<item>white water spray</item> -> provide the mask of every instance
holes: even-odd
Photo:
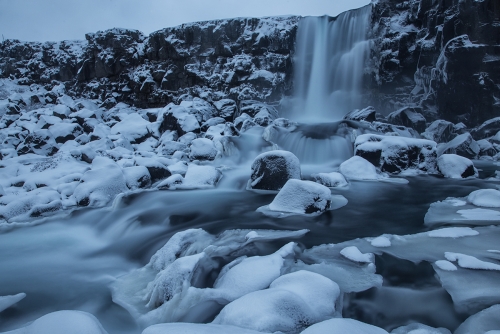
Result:
[[[340,121],[346,113],[361,106],[361,93],[363,82],[364,69],[370,50],[370,44],[367,38],[367,33],[370,22],[371,12],[371,5],[355,10],[349,11],[341,14],[334,20],[327,16],[319,17],[307,17],[301,20],[297,34],[294,81],[295,85],[295,102],[291,112],[290,118],[297,121],[309,123],[313,122]]]

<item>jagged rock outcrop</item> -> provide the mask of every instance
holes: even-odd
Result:
[[[50,90],[56,81],[63,82],[67,91],[76,96],[100,100],[107,109],[121,101],[139,107],[162,107],[173,101],[178,102],[187,96],[200,97],[213,102],[228,98],[236,101],[253,99],[269,102],[278,102],[284,94],[289,94],[292,84],[292,54],[294,50],[296,29],[300,17],[290,16],[271,18],[243,18],[192,23],[157,31],[147,36],[136,30],[114,29],[86,34],[86,41],[65,41],[58,43],[37,43],[8,40],[0,43],[0,77],[18,79],[21,84],[43,84]],[[227,108],[227,116],[235,114]]]
[[[405,106],[413,104],[421,107],[428,121],[439,118],[454,122],[463,122],[469,126],[474,126],[500,114],[500,3],[495,0],[474,1],[470,0],[412,0],[408,1],[380,0],[374,7],[372,18],[373,24],[374,49],[372,53],[372,82],[369,100],[378,110],[390,112]]]

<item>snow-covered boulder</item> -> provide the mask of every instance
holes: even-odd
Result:
[[[423,324],[417,323],[412,323],[412,324],[400,327],[397,328],[391,331],[391,334],[451,334],[451,333],[448,329],[444,328],[434,328]]]
[[[500,191],[495,189],[481,189],[475,191],[468,195],[467,200],[472,204],[476,206],[483,207],[500,208]]]
[[[57,123],[49,127],[49,130],[53,135],[57,143],[64,143],[69,140],[73,140],[79,136],[84,133],[83,128],[79,125],[75,123],[64,123],[60,122],[62,123]]]
[[[352,319],[337,318],[324,321],[313,325],[300,333],[303,334],[326,334],[324,333],[333,334],[388,334],[388,332],[378,327],[371,325]]]
[[[146,167],[150,175],[152,184],[153,183],[171,176],[171,172],[168,169],[169,159],[158,157],[154,158],[135,157],[135,166],[142,166]]]
[[[412,128],[400,125],[396,125],[377,121],[370,123],[370,128],[377,132],[387,135],[394,136],[398,136],[412,138],[421,138],[418,132]]]
[[[446,144],[442,144],[438,146],[438,155],[447,154],[455,154],[471,159],[476,159],[480,151],[480,148],[478,144],[472,137],[469,133],[465,133],[455,137],[455,138]]]
[[[349,184],[348,183],[345,178],[341,173],[336,172],[333,172],[329,173],[323,173],[313,174],[312,177],[314,181],[327,187],[345,187]]]
[[[428,126],[422,134],[423,137],[429,140],[435,141],[437,143],[445,143],[451,141],[457,134],[453,123],[443,120],[436,120]]]
[[[331,193],[330,189],[315,182],[295,179],[289,179],[273,200],[269,205],[269,209],[273,211],[303,214],[316,214],[324,212],[330,208],[331,202]]]
[[[361,121],[372,122],[376,121],[376,111],[374,107],[370,106],[360,110],[358,109],[352,111],[345,115],[344,118],[346,120]]]
[[[482,124],[476,128],[471,131],[471,134],[475,140],[478,140],[487,138],[493,136],[500,131],[500,117],[496,117],[486,121]]]
[[[269,289],[262,290],[249,293],[225,306],[213,322],[215,324],[232,325],[263,332],[273,332],[296,333],[310,325],[324,320],[334,316],[336,300],[339,296],[340,292],[338,285],[322,275],[304,271],[300,271],[279,277],[271,284]]]
[[[37,154],[45,156],[50,156],[54,155],[57,151],[56,143],[54,138],[52,134],[49,130],[35,130],[34,132],[29,134],[25,137],[23,142],[17,147],[17,154],[20,155],[31,153]]]
[[[121,168],[114,162],[111,159],[103,157],[96,157],[92,162],[91,170],[87,171],[82,177],[80,183],[75,189],[74,196],[78,205],[83,206],[104,206],[113,200],[115,196],[128,190],[126,180]]]
[[[131,166],[133,167],[123,168],[123,172],[128,188],[132,189],[132,190],[140,188],[146,188],[151,186],[151,178],[150,174],[148,170],[145,166]]]
[[[221,117],[228,121],[232,121],[235,114],[237,110],[236,102],[234,100],[230,99],[223,99],[218,101],[214,102],[214,104],[219,113],[219,117]]]
[[[293,153],[286,151],[276,150],[263,153],[256,157],[251,167],[252,172],[249,184],[250,189],[269,190],[280,190],[289,179],[301,179],[300,161]]]
[[[213,141],[207,138],[196,138],[191,143],[189,157],[193,160],[214,160],[218,153]]]
[[[464,157],[454,154],[442,154],[437,160],[437,165],[439,170],[441,174],[448,178],[458,178],[477,177],[478,173],[472,161]]]
[[[132,144],[142,142],[151,135],[151,131],[149,129],[151,123],[146,120],[137,113],[133,113],[126,116],[120,121],[111,128],[111,134],[122,134],[124,137],[129,138]]]
[[[371,162],[374,166],[379,167],[382,172],[399,173],[409,170],[430,173],[437,173],[436,166],[436,160],[437,156],[436,149],[436,143],[430,140],[410,138],[395,136],[385,136],[370,134],[365,134],[357,137],[355,143],[355,155],[359,156]]]
[[[207,166],[193,164],[189,164],[184,180],[183,186],[186,188],[195,188],[193,189],[202,188],[207,188],[215,187],[219,181],[222,177],[222,174],[219,170],[212,166],[207,165]]]
[[[97,319],[90,313],[79,311],[59,311],[50,313],[39,318],[26,327],[7,332],[10,334],[67,334],[107,334],[107,333]]]
[[[184,178],[182,175],[178,174],[174,174],[159,183],[156,187],[161,190],[175,190],[179,188],[182,188],[182,186],[184,182]]]
[[[345,161],[339,166],[339,170],[344,176],[346,178],[350,180],[379,180],[385,177],[378,171],[374,165],[367,160],[359,156],[353,156],[353,157]]]
[[[479,157],[493,157],[498,153],[499,153],[493,144],[489,141],[485,139],[482,139],[477,141],[477,143],[479,147]],[[500,134],[499,137],[500,139]]]
[[[157,120],[160,124],[159,130],[162,133],[168,130],[176,131],[179,136],[181,136],[189,132],[199,132],[200,128],[200,125],[195,115],[189,113],[188,109],[182,106],[174,105],[176,104],[171,103],[164,108],[160,111]]]
[[[418,112],[419,108],[405,107],[393,112],[387,116],[387,121],[392,124],[405,126],[414,129],[420,133],[425,131],[426,126],[426,119],[422,114]]]

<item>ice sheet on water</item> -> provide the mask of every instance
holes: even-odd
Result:
[[[352,319],[345,319],[337,318],[324,321],[311,326],[305,330],[300,333],[303,334],[347,334],[345,333],[354,334],[388,334],[388,332],[378,327],[374,326]]]
[[[362,263],[373,263],[374,261],[374,256],[372,253],[368,253],[364,254],[360,252],[358,248],[355,246],[348,246],[340,251],[340,254],[352,261]]]
[[[107,333],[96,318],[90,313],[79,311],[60,311],[56,312],[50,313],[36,320],[26,327],[7,332],[9,334],[69,334],[67,333],[76,334],[107,334]]]
[[[472,204],[476,206],[482,207],[495,208],[500,208],[500,191],[493,189],[483,189],[472,192],[466,199]]]
[[[261,334],[264,332],[259,332],[252,330],[246,329],[239,327],[228,325],[206,324],[182,323],[170,323],[166,324],[160,324],[151,326],[145,329],[141,334],[164,334],[168,333],[183,334],[251,334]]]
[[[20,294],[5,296],[0,296],[0,312],[1,312],[10,307],[14,305],[26,297],[26,293],[18,293]]]
[[[457,238],[469,236],[474,236],[479,234],[479,232],[468,227],[451,227],[449,228],[444,228],[428,232],[429,237],[444,238]]]

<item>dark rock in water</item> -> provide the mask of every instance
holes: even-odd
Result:
[[[123,171],[127,185],[127,187],[131,189],[146,188],[151,186],[151,177],[149,172],[147,168],[143,166],[134,166],[132,167],[124,168]]]
[[[469,133],[465,133],[456,137],[451,141],[445,144],[441,144],[438,148],[439,155],[444,154],[455,154],[471,159],[476,159],[480,151],[479,146]]]
[[[387,120],[388,122],[396,125],[400,125],[411,128],[415,130],[419,133],[424,132],[426,125],[426,118],[418,111],[421,111],[421,108],[410,107],[406,107],[396,111],[392,113],[387,116]]]
[[[58,151],[55,140],[51,132],[47,130],[37,130],[32,133],[28,134],[24,140],[17,148],[17,153],[20,155],[31,153],[37,154],[45,156],[52,156]]]
[[[385,136],[366,134],[357,137],[355,144],[355,155],[362,157],[377,167],[382,171],[397,174],[409,170],[414,170],[424,172],[431,174],[437,173],[436,162],[437,156],[436,143],[428,140],[391,136]]]
[[[267,190],[280,190],[289,179],[301,179],[300,161],[292,152],[277,150],[264,153],[256,157],[251,167],[252,171],[249,187],[252,189]]]
[[[477,140],[482,139],[484,139],[493,136],[499,131],[500,131],[500,117],[497,117],[486,121],[482,124],[476,128],[471,131],[471,134],[473,138]]]
[[[306,181],[294,179],[289,179],[269,206],[269,209],[273,211],[306,214],[315,214],[322,213],[329,209],[331,204],[331,192],[327,187],[311,181]]]
[[[443,120],[435,120],[422,134],[422,136],[427,139],[435,141],[437,143],[445,143],[450,141],[457,136],[454,124],[450,122]]]
[[[344,120],[360,121],[373,122],[377,120],[376,117],[376,111],[374,107],[370,106],[360,110],[357,109],[350,112],[344,116]]]

